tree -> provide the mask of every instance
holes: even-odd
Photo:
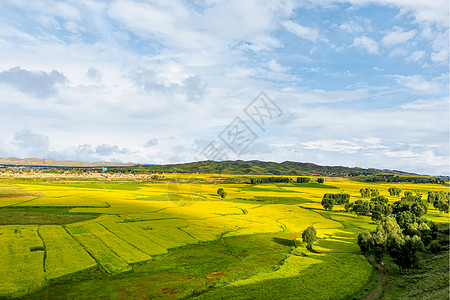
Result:
[[[416,252],[420,250],[423,250],[424,246],[419,236],[415,236],[411,237],[407,236],[397,240],[395,246],[389,249],[390,255],[394,258],[394,262],[399,266],[400,270],[403,270],[417,267],[418,258]]]
[[[324,178],[317,178],[317,182],[321,184],[325,183],[324,182]]]
[[[370,195],[371,197],[375,197],[379,196],[379,192],[378,189],[370,189]]]
[[[439,241],[435,240],[434,240],[430,243],[429,248],[431,253],[436,254],[440,252],[441,252],[442,248],[440,244],[439,245]]]
[[[368,188],[362,188],[360,189],[361,197],[370,197],[370,189]]]
[[[396,220],[399,226],[404,229],[408,228],[408,225],[411,224],[415,223],[417,220],[417,219],[416,215],[409,211],[403,211],[396,215]]]
[[[372,248],[372,235],[370,232],[366,231],[363,232],[362,232],[358,235],[358,239],[357,243],[363,253],[365,253],[369,252]]]
[[[220,195],[221,198],[225,198],[227,194],[224,190],[223,188],[219,188],[217,191],[217,194]]]
[[[375,204],[371,211],[372,213],[371,218],[372,220],[378,222],[376,221],[380,221],[383,219],[383,215],[385,210],[385,206],[381,204]]]
[[[316,229],[312,226],[309,227],[303,231],[302,236],[302,238],[303,242],[307,243],[307,245],[310,249],[312,245],[316,240]]]
[[[413,196],[412,192],[410,191],[404,191],[404,197],[408,197]]]
[[[373,202],[377,203],[378,202],[384,205],[389,203],[389,199],[384,196],[377,196],[373,198],[372,197],[370,201]]]
[[[401,189],[400,189],[396,187],[390,187],[388,190],[390,194],[390,196],[399,196],[401,192]]]
[[[308,177],[297,177],[297,183],[309,183],[311,179]]]
[[[325,210],[332,210],[332,209],[334,205],[334,199],[330,197],[329,196],[328,198],[326,193],[323,198],[321,203]]]
[[[369,202],[367,201],[358,200],[354,202],[353,208],[352,210],[359,216],[365,216],[369,214],[370,210]]]
[[[390,204],[387,205],[383,208],[385,209],[384,214],[385,217],[389,216],[393,211],[392,205]]]

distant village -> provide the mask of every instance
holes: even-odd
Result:
[[[144,181],[165,179],[164,175],[158,173],[154,174],[133,173],[131,172],[123,173],[119,171],[110,172],[107,168],[86,169],[84,168],[66,168],[62,169],[54,168],[32,167],[20,166],[4,166],[0,165],[0,177],[31,178],[92,178],[90,179],[96,178],[99,180],[139,180]]]

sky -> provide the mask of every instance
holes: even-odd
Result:
[[[197,0],[185,1],[163,0],[68,1],[40,0],[1,0],[0,5],[0,157],[32,157],[63,160],[108,161],[162,164],[208,160],[248,160],[313,162],[317,164],[398,170],[431,175],[449,175],[449,0],[317,0],[313,1],[267,0]]]

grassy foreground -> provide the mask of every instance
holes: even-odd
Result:
[[[309,183],[305,184],[285,183],[255,185],[231,183],[218,183],[213,176],[196,175],[212,179],[198,183],[191,175],[178,175],[178,180],[149,183],[58,182],[40,183],[0,184],[0,238],[4,247],[0,248],[0,296],[23,297],[30,299],[54,298],[77,299],[106,297],[110,299],[145,298],[177,299],[182,298],[217,299],[344,299],[363,294],[377,272],[356,246],[357,235],[363,230],[374,230],[376,226],[369,218],[341,212],[344,207],[336,206],[333,212],[323,210],[320,202],[324,193],[344,191],[352,196],[351,202],[361,198],[359,188],[375,187],[393,203],[399,198],[389,196],[387,189],[393,184],[372,184],[347,181],[339,178],[327,179],[325,184]],[[319,239],[310,250],[298,240],[302,231],[312,224],[317,230]],[[449,190],[445,186],[432,184],[397,184],[402,190],[423,191]],[[389,299],[402,298],[406,288],[386,287],[385,297]],[[448,214],[439,213],[430,207],[427,217],[448,225]],[[216,193],[219,186],[225,189],[228,197],[221,199]],[[442,267],[444,256],[436,256],[436,266]],[[402,276],[392,271],[390,277],[396,280]],[[423,276],[427,277],[435,271],[425,271]]]

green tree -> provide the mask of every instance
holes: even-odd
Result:
[[[390,215],[393,211],[392,205],[389,204],[385,206],[384,209],[385,209],[384,212],[384,216],[386,217]]]
[[[384,205],[389,203],[389,199],[384,196],[377,196],[373,198],[372,197],[370,201],[373,202],[377,203],[378,202]]]
[[[328,195],[324,195],[324,196],[321,203],[324,209],[327,210],[332,210],[332,209],[334,206],[334,199],[330,197],[325,197]]]
[[[352,210],[359,216],[367,216],[370,212],[370,206],[368,201],[357,200],[356,202],[355,200]]]
[[[302,236],[302,238],[303,242],[307,243],[307,245],[310,249],[312,246],[312,245],[316,240],[316,229],[312,226],[309,227],[303,231]]]
[[[394,258],[394,262],[399,266],[400,270],[404,270],[416,267],[418,262],[417,251],[423,250],[424,246],[419,236],[415,236],[411,237],[407,236],[402,239],[398,239],[392,248],[389,249],[390,255]]]
[[[375,204],[371,211],[371,219],[376,222],[380,221],[383,219],[383,215],[385,210],[385,206],[381,204]]]
[[[408,197],[413,196],[412,192],[410,191],[404,191],[404,197]]]
[[[434,240],[430,242],[429,248],[431,253],[436,254],[440,252],[441,252],[442,248],[439,242],[440,241]]]
[[[217,191],[217,194],[220,195],[221,198],[225,198],[227,194],[223,188],[219,188]]]
[[[371,232],[365,231],[363,232],[362,232],[358,235],[358,239],[357,243],[363,253],[367,253],[367,252],[371,251],[373,241]]]
[[[370,189],[370,195],[371,197],[375,197],[379,196],[379,192],[378,189]]]
[[[408,228],[408,225],[411,224],[415,223],[417,220],[417,219],[416,215],[409,211],[403,211],[396,215],[396,220],[399,226],[404,229]]]
[[[321,184],[325,183],[324,182],[324,178],[317,178],[317,182]]]
[[[311,179],[312,178],[306,177],[297,177],[297,183],[309,183]]]
[[[368,188],[362,188],[360,189],[361,197],[370,197],[370,189]]]
[[[390,187],[388,190],[390,194],[390,196],[399,196],[401,192],[401,189],[400,189],[396,187]]]

